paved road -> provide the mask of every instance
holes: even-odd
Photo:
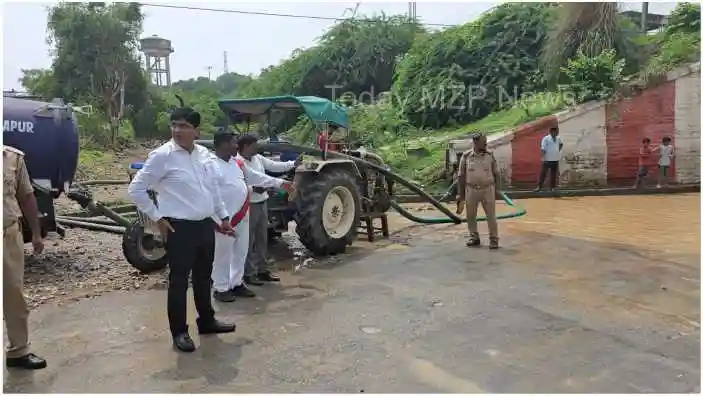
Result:
[[[343,260],[287,275],[281,285],[266,285],[258,299],[218,305],[219,317],[236,320],[239,328],[236,334],[196,338],[199,348],[193,355],[179,354],[171,349],[165,314],[165,290],[154,290],[128,294],[113,293],[60,308],[45,307],[32,314],[32,334],[35,350],[48,358],[51,368],[35,373],[5,372],[4,392],[108,392],[213,393],[428,392],[613,393],[652,392],[678,393],[700,391],[700,255],[684,253],[662,255],[642,249],[507,227],[501,252],[463,247],[463,227],[435,226],[409,230],[376,251],[360,250]]]

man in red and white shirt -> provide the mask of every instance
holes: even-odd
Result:
[[[210,156],[209,169],[225,205],[225,209],[231,220],[231,224],[235,234],[215,233],[215,251],[212,276],[215,299],[222,302],[232,302],[237,297],[254,297],[255,295],[246,285],[243,281],[244,271],[249,248],[249,213],[252,190],[250,186],[269,188],[290,188],[290,183],[284,180],[272,177],[246,166],[243,161],[233,157],[236,153],[236,140],[234,134],[230,132],[218,132],[214,137],[215,153]]]

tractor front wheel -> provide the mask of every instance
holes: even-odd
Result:
[[[130,227],[128,227],[123,235],[122,250],[127,261],[136,269],[143,273],[148,273],[160,270],[167,266],[166,252],[163,246],[155,239],[153,235],[145,232],[143,227],[137,219]]]
[[[296,232],[304,246],[317,255],[325,255],[343,253],[348,245],[352,244],[357,235],[357,229],[360,219],[360,201],[356,178],[349,172],[343,169],[330,169],[318,174],[308,174],[300,183],[297,188],[298,192],[296,203],[297,209]]]

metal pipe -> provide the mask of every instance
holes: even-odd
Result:
[[[82,186],[87,186],[110,185],[126,185],[130,183],[128,180],[88,180],[86,181],[74,183],[77,185]]]
[[[115,221],[110,219],[90,218],[86,218],[67,216],[57,216],[56,219],[59,222],[64,220],[81,222],[82,223],[86,223],[106,225],[116,226],[118,225]]]
[[[57,220],[60,224],[65,226],[77,228],[81,228],[93,231],[99,231],[123,235],[125,231],[125,227],[104,225],[102,224],[97,224],[79,221],[69,220]]]

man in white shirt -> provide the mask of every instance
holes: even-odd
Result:
[[[181,351],[190,352],[195,351],[195,345],[188,332],[186,308],[187,300],[188,279],[191,274],[194,299],[198,314],[197,325],[199,334],[209,334],[235,332],[236,325],[222,323],[215,319],[210,293],[210,280],[212,272],[215,243],[215,229],[219,228],[226,233],[232,233],[232,229],[220,195],[208,174],[206,163],[210,153],[205,147],[194,144],[201,115],[191,108],[178,108],[170,115],[172,139],[150,153],[142,168],[129,185],[128,192],[139,210],[157,223],[166,249],[169,262],[168,297],[168,318],[174,346]],[[148,192],[149,187],[157,193],[157,206],[150,198]],[[220,220],[219,225],[211,220],[214,214]]]
[[[551,127],[548,135],[547,135],[542,138],[540,146],[542,157],[542,166],[540,174],[538,188],[534,191],[540,191],[542,188],[546,178],[548,170],[550,174],[550,187],[552,191],[556,188],[557,181],[559,174],[559,164],[561,157],[561,151],[563,147],[563,143],[558,135],[559,131],[558,127]]]
[[[265,282],[276,282],[281,280],[273,274],[267,259],[268,225],[268,216],[267,203],[268,195],[265,188],[254,187],[251,199],[250,218],[250,237],[249,250],[245,269],[244,280],[247,284],[261,285]],[[301,156],[295,161],[280,162],[271,160],[258,154],[257,137],[249,134],[241,135],[237,143],[238,154],[237,158],[244,161],[247,167],[261,173],[269,172],[282,173],[292,170],[303,160]]]
[[[231,224],[234,229],[234,235],[229,235],[219,232],[215,233],[215,245],[214,266],[212,275],[215,299],[222,302],[232,302],[237,297],[255,297],[255,293],[249,289],[243,281],[244,270],[249,246],[250,209],[251,189],[248,185],[269,188],[281,188],[290,189],[291,183],[253,170],[247,167],[242,160],[232,158],[237,152],[235,135],[227,131],[215,133],[214,140],[215,153],[211,155],[211,160],[209,164],[213,167],[214,180],[223,198],[226,210],[231,219]]]

